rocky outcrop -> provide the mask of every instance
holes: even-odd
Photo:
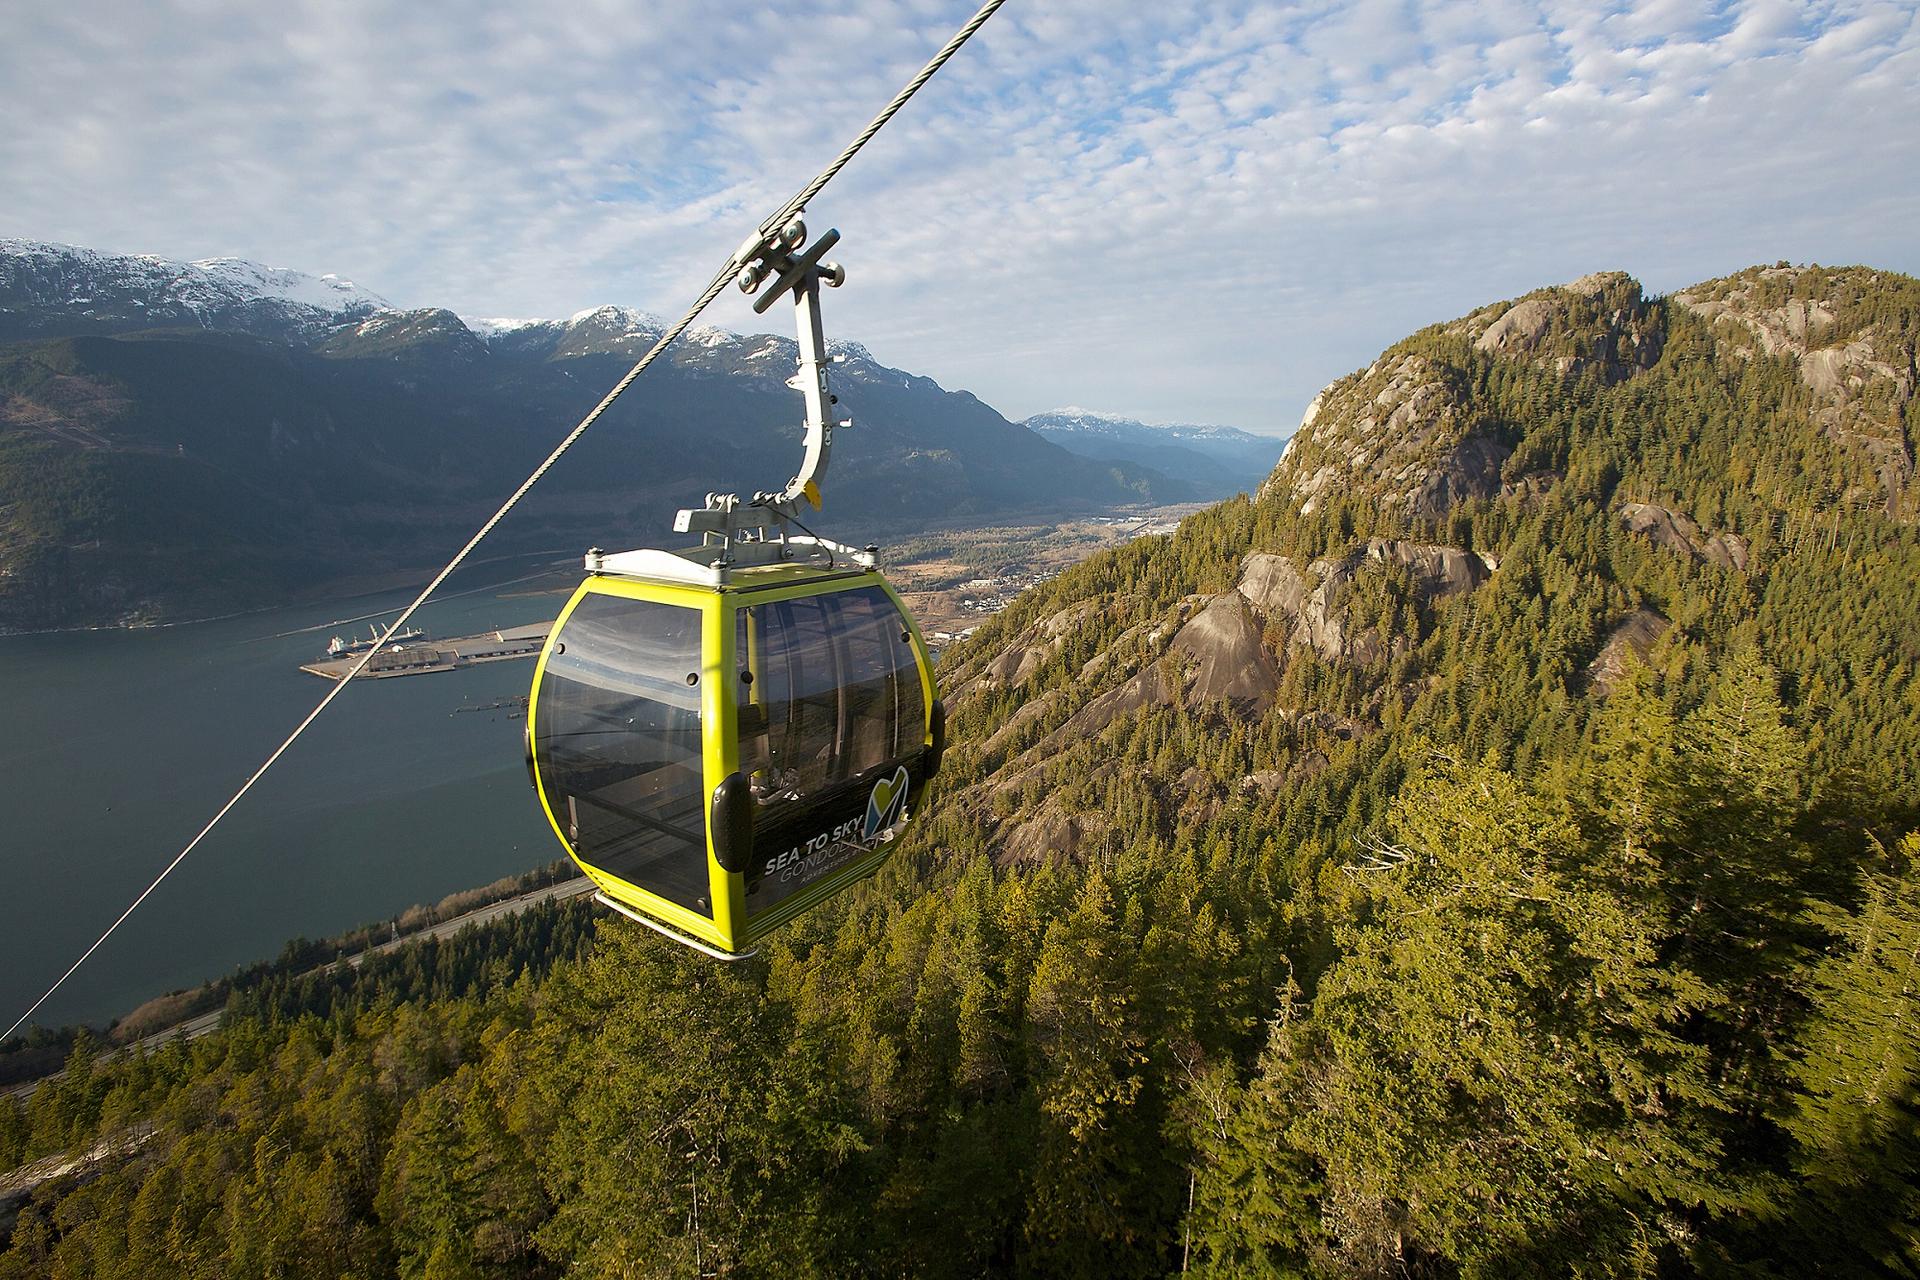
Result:
[[[1252,553],[1245,558],[1236,590],[1253,606],[1268,615],[1297,616],[1307,598],[1312,586],[1288,557],[1269,553]]]
[[[1499,492],[1501,469],[1511,451],[1510,447],[1485,430],[1468,434],[1437,457],[1406,500],[1407,511],[1418,517],[1438,521],[1456,506],[1475,499],[1493,496]]]
[[[1051,861],[1072,859],[1088,838],[1104,834],[1108,824],[1103,815],[1090,812],[1070,812],[1058,798],[1049,798],[1030,816],[1007,830],[996,862],[1002,866],[1014,864],[1039,864]]]
[[[1636,609],[1610,631],[1601,651],[1588,666],[1585,673],[1590,686],[1603,695],[1609,693],[1625,676],[1630,662],[1643,661],[1654,645],[1670,627],[1670,621],[1657,611],[1643,606]]]
[[[1269,627],[1284,629],[1288,644],[1310,647],[1325,660],[1367,666],[1387,656],[1377,635],[1355,633],[1350,611],[1356,582],[1362,574],[1396,567],[1410,573],[1413,590],[1421,603],[1473,590],[1490,576],[1495,566],[1490,558],[1457,548],[1390,539],[1374,539],[1341,558],[1316,560],[1303,572],[1287,557],[1263,553],[1250,554],[1243,563],[1237,594],[1264,614]]]
[[[1277,770],[1257,770],[1242,777],[1239,784],[1242,791],[1262,795],[1271,795],[1276,793],[1288,782],[1288,776],[1285,772]]]
[[[1502,469],[1512,450],[1504,427],[1482,413],[1468,392],[1468,357],[1435,358],[1430,342],[1421,350],[1391,350],[1366,369],[1330,385],[1314,398],[1261,496],[1279,496],[1309,515],[1333,493],[1366,494],[1385,508],[1436,522],[1462,503],[1502,494]],[[1495,359],[1530,363],[1566,376],[1588,374],[1610,383],[1634,377],[1657,363],[1667,337],[1662,309],[1645,297],[1639,284],[1623,272],[1602,272],[1479,310],[1438,330]],[[1543,492],[1553,479],[1545,475],[1534,486]]]
[[[1158,636],[1160,632],[1146,623],[1138,623],[1124,631],[1109,645],[1088,659],[1082,666],[1077,677],[1084,682],[1098,679],[1101,673],[1116,662],[1124,660],[1124,656],[1134,651],[1143,636],[1151,630]]]
[[[1560,477],[1552,471],[1533,471],[1502,482],[1498,497],[1504,500],[1513,500],[1525,506],[1537,506],[1542,503]]]
[[[1475,349],[1494,354],[1526,357],[1543,343],[1547,335],[1556,309],[1548,300],[1536,297],[1521,301],[1500,314],[1474,342]]]
[[[1404,566],[1413,572],[1416,589],[1428,600],[1475,589],[1490,576],[1493,566],[1490,558],[1458,548],[1376,538],[1371,540],[1357,554],[1365,560]]]
[[[1102,603],[1095,600],[1086,600],[1059,610],[1025,628],[987,663],[979,675],[957,687],[958,694],[970,691],[976,684],[1013,686],[1024,682],[1058,652],[1068,637],[1099,613]]]
[[[1097,735],[1122,716],[1150,703],[1164,705],[1171,704],[1171,692],[1156,662],[1148,666],[1116,687],[1100,695],[1039,743],[1036,748],[1044,752],[1075,739]]]
[[[1250,710],[1262,710],[1271,702],[1280,680],[1280,669],[1262,641],[1262,629],[1244,597],[1236,590],[1218,595],[1175,636],[1170,648],[1192,660],[1194,671],[1186,690],[1190,699],[1223,699]]]
[[[1910,325],[1903,330],[1895,317],[1849,305],[1866,292],[1882,290],[1888,283],[1882,274],[1860,268],[1776,267],[1754,269],[1673,294],[1673,302],[1709,322],[1720,339],[1732,342],[1735,353],[1791,358],[1814,403],[1811,420],[1836,442],[1861,450],[1874,476],[1873,487],[1889,514],[1900,514],[1915,472],[1914,446],[1907,424],[1920,375]]]
[[[1653,366],[1664,346],[1665,332],[1657,308],[1647,301],[1639,283],[1622,271],[1591,273],[1567,284],[1537,291],[1514,303],[1485,308],[1449,329],[1473,337],[1475,349],[1495,356],[1547,365],[1564,375],[1590,371],[1609,383],[1624,380]]]
[[[1802,357],[1837,340],[1839,320],[1825,295],[1839,283],[1838,275],[1778,266],[1757,269],[1689,288],[1673,295],[1674,302],[1710,322],[1724,319],[1750,337],[1753,347],[1765,354]]]
[[[1721,532],[1705,533],[1687,514],[1654,504],[1630,502],[1621,507],[1620,518],[1623,526],[1631,532],[1648,536],[1661,545],[1688,557],[1742,572],[1747,570],[1751,554],[1748,540],[1737,534]]]
[[[1332,492],[1369,493],[1385,507],[1401,509],[1424,518],[1436,518],[1458,502],[1495,493],[1500,485],[1499,470],[1509,451],[1492,428],[1470,409],[1456,372],[1417,353],[1387,355],[1366,370],[1327,387],[1313,402],[1261,495],[1280,494],[1310,515]]]
[[[1043,718],[1057,702],[1063,691],[1059,689],[1052,689],[1025,703],[989,735],[982,747],[983,752],[989,756],[997,758],[1003,754],[1024,729]]]

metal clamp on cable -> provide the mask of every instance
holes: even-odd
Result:
[[[758,232],[743,242],[732,258],[737,286],[750,295],[772,282],[754,302],[755,311],[764,313],[778,298],[790,294],[794,300],[799,367],[789,383],[804,399],[804,453],[800,468],[781,491],[757,491],[749,503],[732,494],[708,494],[703,508],[679,510],[673,523],[676,532],[701,534],[700,558],[706,570],[723,574],[736,567],[790,558],[796,552],[825,551],[830,562],[837,552],[868,566],[875,558],[809,534],[805,539],[789,535],[787,525],[806,531],[800,520],[803,501],[817,511],[823,505],[821,488],[830,459],[834,428],[851,426],[851,419],[835,419],[820,302],[820,286],[837,287],[846,280],[845,268],[822,257],[841,237],[831,228],[809,246],[804,221],[795,216],[774,232]],[[641,555],[658,572],[658,555],[644,552],[609,558],[607,567],[616,571],[641,565],[631,557]]]

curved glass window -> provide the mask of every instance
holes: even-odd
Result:
[[[741,771],[747,776],[754,803],[754,859],[746,877],[748,913],[755,915],[846,865],[863,847],[868,808],[875,785],[917,757],[924,745],[926,713],[918,665],[907,624],[884,589],[868,587],[745,606],[736,612],[736,665]]]
[[[741,770],[748,775],[755,800],[763,807],[820,793],[919,751],[924,744],[925,712],[918,668],[906,625],[885,591],[872,587],[748,606],[737,612],[736,663],[745,677],[739,681]]]
[[[594,594],[581,601],[564,624],[546,666],[535,711],[535,755],[547,801],[578,858],[705,917],[712,914],[705,830],[700,674],[702,614],[696,609]]]

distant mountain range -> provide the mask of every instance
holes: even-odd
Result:
[[[149,255],[113,255],[79,247],[0,238],[0,341],[88,332],[117,333],[176,326],[241,332],[293,342],[311,340],[346,322],[390,308],[385,299],[333,275],[320,276],[223,257],[185,264]]]
[[[1191,483],[1212,496],[1254,490],[1274,467],[1285,443],[1283,439],[1258,435],[1228,426],[1190,424],[1150,425],[1135,420],[1076,407],[1067,407],[1027,417],[1022,424],[1048,440],[1085,457],[1138,464]]]
[[[398,309],[353,282],[224,259],[187,263],[0,239],[0,630],[178,618],[285,598],[347,578],[435,565],[664,330],[660,317],[619,306],[589,309],[564,320],[465,320],[444,308]],[[785,385],[797,358],[793,340],[704,327],[685,335],[499,532],[499,550],[644,543],[665,536],[671,511],[714,490],[770,488],[784,482],[800,458],[799,398]],[[973,396],[879,363],[857,343],[835,343],[834,389],[856,425],[837,437],[822,532],[881,539],[946,519],[1220,496],[1241,483],[1183,466],[1167,472],[1123,452],[1070,450],[1006,419]]]

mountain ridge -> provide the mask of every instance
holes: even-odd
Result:
[[[1071,406],[1029,416],[1021,424],[1048,440],[1089,458],[1133,462],[1188,481],[1216,497],[1253,487],[1274,466],[1283,442],[1230,426],[1195,424],[1150,425],[1131,418]]]
[[[1551,668],[1528,677],[1547,697],[1604,695],[1633,663],[1669,664],[1688,649],[1706,607],[1749,620],[1772,593],[1805,591],[1811,559],[1910,535],[1919,512],[1907,415],[1915,394],[1914,345],[1920,334],[1920,281],[1868,268],[1757,267],[1653,299],[1625,272],[1598,272],[1427,327],[1322,390],[1253,498],[1193,516],[1164,548],[1136,554],[1184,564],[1185,586],[1144,596],[1095,592],[1117,572],[1087,565],[1021,600],[949,655],[956,723],[976,725],[986,766],[969,798],[1008,860],[1074,854],[1103,830],[1101,814],[1055,799],[1007,804],[1057,774],[1056,755],[1160,708],[1239,721],[1285,716],[1306,760],[1327,760],[1415,714],[1436,714],[1425,651],[1512,591],[1540,591],[1542,543],[1513,540],[1515,526],[1553,528],[1582,547],[1610,546],[1615,568],[1581,584]],[[1858,685],[1820,662],[1821,688]],[[1899,649],[1897,628],[1879,642]]]
[[[566,321],[496,327],[481,335],[446,308],[391,309],[365,290],[215,261],[213,267],[41,248],[0,258],[0,631],[123,622],[213,613],[320,588],[331,578],[432,567],[660,335],[659,317],[627,307],[588,307]],[[650,374],[645,394],[626,397],[502,532],[508,549],[659,540],[675,507],[698,503],[708,490],[777,487],[799,452],[799,400],[787,386],[798,348],[792,339],[700,327],[675,344]],[[1191,499],[1194,486],[1132,462],[1081,458],[1008,421],[972,395],[879,363],[858,343],[834,342],[836,393],[856,426],[838,438],[831,486],[838,532],[864,540],[940,519]],[[302,300],[330,291],[346,300],[336,311]],[[221,537],[222,519],[251,531],[244,541]]]
[[[321,334],[345,320],[391,308],[385,299],[341,277],[264,266],[241,258],[219,257],[186,263],[151,255],[111,254],[79,246],[0,238],[0,341],[26,336],[58,336],[80,325],[93,332],[121,332],[172,325],[245,331],[295,342]]]

